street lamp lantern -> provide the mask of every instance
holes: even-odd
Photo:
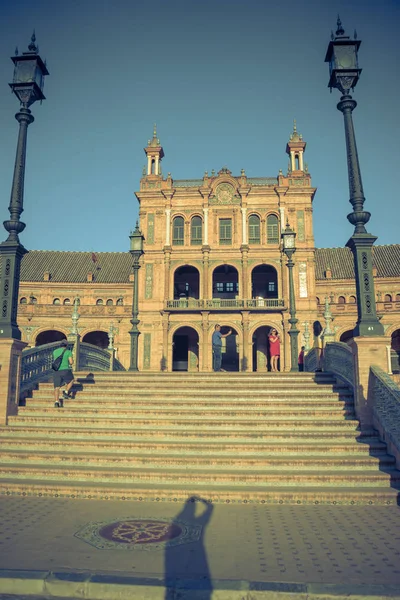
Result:
[[[336,37],[332,34],[332,39],[329,44],[325,59],[329,63],[330,77],[328,87],[339,89],[343,94],[347,93],[350,88],[354,89],[357,83],[362,70],[358,67],[358,50],[362,41],[356,39],[352,40],[349,36],[346,36],[339,17],[337,23]]]
[[[28,126],[33,122],[34,118],[29,108],[35,101],[45,99],[43,92],[44,77],[49,74],[46,65],[38,54],[35,35],[33,34],[27,51],[19,56],[17,50],[15,56],[11,58],[14,64],[14,71],[13,82],[9,84],[20,103],[20,108],[15,117],[19,124],[19,131],[9,209],[10,218],[2,223],[8,234],[7,240],[0,244],[0,252],[2,267],[0,275],[0,338],[21,340],[21,333],[17,324],[18,295],[19,289],[21,258],[26,251],[20,242],[19,235],[25,228],[25,224],[21,220],[21,215],[23,211],[26,152]]]
[[[284,253],[288,259],[287,265],[289,272],[289,306],[290,318],[288,319],[290,326],[288,333],[290,337],[291,363],[291,372],[298,372],[298,339],[299,331],[296,326],[297,326],[298,320],[296,316],[295,293],[294,289],[293,270],[294,265],[293,256],[296,250],[295,242],[296,234],[294,230],[290,226],[288,221],[286,227],[281,233],[282,247]]]
[[[296,234],[294,230],[290,228],[289,222],[287,222],[285,230],[282,231],[281,235],[283,247],[283,250],[289,259],[288,251],[292,255],[296,250],[295,246],[295,242]]]
[[[34,32],[31,38],[31,42],[28,47],[28,51],[18,55],[17,49],[15,57],[10,57],[14,64],[14,73],[13,82],[9,84],[13,92],[24,106],[28,107],[36,101],[46,99],[43,93],[44,77],[49,74],[45,63],[38,54],[38,48],[36,45],[36,38]]]
[[[376,312],[374,284],[372,265],[372,246],[377,238],[366,231],[366,227],[371,215],[364,208],[365,201],[352,115],[357,103],[349,93],[350,89],[354,89],[361,73],[358,63],[358,52],[361,42],[354,32],[354,40],[346,35],[338,16],[336,35],[331,38],[324,61],[329,63],[330,74],[329,87],[339,89],[342,95],[337,106],[338,110],[343,113],[346,144],[350,200],[353,210],[347,217],[348,221],[354,226],[354,233],[347,243],[353,254],[355,275],[358,317],[353,336],[382,336],[384,332],[383,326],[379,321]]]
[[[129,370],[134,371],[138,371],[138,338],[140,334],[138,327],[139,322],[138,315],[138,273],[140,266],[139,262],[140,258],[144,252],[144,237],[139,228],[138,222],[137,221],[135,230],[130,235],[130,253],[133,259],[133,271],[134,275],[133,290],[132,317],[131,321],[132,327],[130,331],[131,339],[131,348],[130,365]]]

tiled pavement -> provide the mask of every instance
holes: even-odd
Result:
[[[293,591],[286,598],[325,598],[328,590],[337,599],[353,594],[352,598],[400,598],[400,508],[396,506],[276,506],[257,504],[207,505],[201,502],[175,503],[81,500],[32,497],[0,497],[0,593],[22,595],[37,592],[54,598],[64,577],[62,596],[85,598],[205,598],[279,598],[279,591]],[[168,595],[164,588],[166,580],[182,587],[181,595]],[[141,596],[138,591],[147,584],[154,589]],[[96,577],[101,586],[89,585]],[[57,585],[51,585],[56,572]],[[223,589],[232,591],[224,596]],[[184,588],[191,591],[185,595]]]

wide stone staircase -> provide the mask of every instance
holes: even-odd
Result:
[[[177,501],[195,495],[217,502],[233,502],[363,504],[396,504],[400,484],[400,473],[373,429],[361,430],[354,414],[352,393],[327,373],[269,374],[247,373],[77,373],[76,398],[65,401],[62,409],[53,408],[53,388],[51,383],[43,383],[0,431],[0,494],[84,498]]]

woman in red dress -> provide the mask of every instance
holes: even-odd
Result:
[[[271,361],[271,372],[278,372],[278,360],[280,357],[280,339],[276,329],[272,328],[268,337]]]

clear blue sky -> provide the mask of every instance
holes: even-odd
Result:
[[[314,228],[317,247],[343,246],[353,231],[346,218],[350,210],[342,116],[336,109],[340,94],[327,88],[328,66],[323,61],[338,11],[348,34],[356,28],[362,42],[359,58],[363,72],[354,95],[359,105],[353,113],[366,198],[365,209],[372,213],[368,231],[378,236],[378,244],[399,243],[398,175],[400,162],[399,141],[399,42],[400,5],[398,0],[285,1],[245,0],[67,0],[0,0],[0,222],[7,218],[18,126],[14,116],[19,104],[8,88],[14,70],[10,60],[16,45],[25,52],[34,27],[42,58],[46,58],[50,74],[43,89],[48,100],[31,108],[36,120],[29,128],[24,210],[22,220],[28,224],[20,240],[29,249],[124,251],[129,247],[128,233],[134,226],[139,208],[134,193],[138,188],[145,157],[143,151],[155,121],[164,150],[163,171],[177,179],[200,178],[205,171],[226,166],[236,175],[244,168],[248,176],[276,176],[280,168],[286,173],[287,159],[285,148],[294,117],[307,144],[306,157],[314,186],[318,188],[314,203]]]

